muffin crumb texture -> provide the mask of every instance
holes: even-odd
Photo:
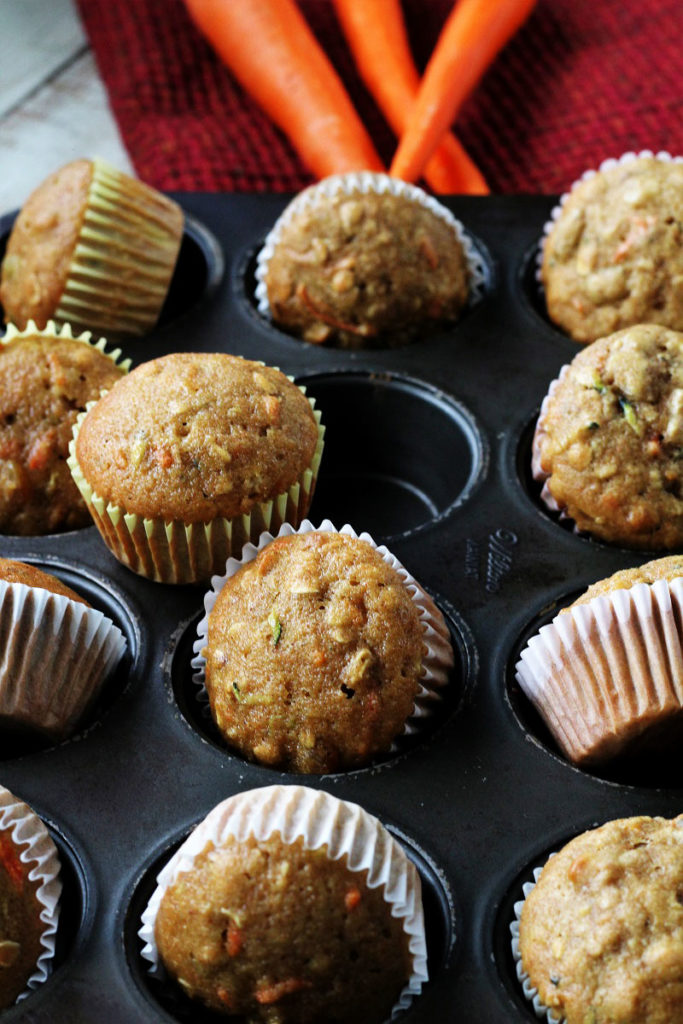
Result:
[[[42,907],[36,895],[38,884],[30,879],[29,874],[34,867],[34,863],[25,864],[21,859],[22,847],[16,844],[8,828],[0,830],[0,1010],[11,1006],[25,989],[29,978],[34,972],[39,957],[43,951],[41,937],[44,927],[40,919]]]

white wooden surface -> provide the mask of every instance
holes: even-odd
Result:
[[[0,214],[19,208],[33,189],[52,171],[71,160],[81,157],[103,157],[123,171],[134,173],[121,139],[73,0],[0,0],[0,32],[4,43],[0,68]]]

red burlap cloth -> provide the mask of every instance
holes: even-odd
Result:
[[[682,154],[680,45],[683,34],[683,3],[674,0],[540,0],[528,21],[497,59],[463,109],[456,126],[457,134],[486,176],[493,193],[562,192],[580,173],[604,159],[630,150],[653,149]],[[124,142],[140,178],[161,189],[187,191],[297,191],[313,180],[288,142],[234,81],[192,23],[181,0],[77,0]],[[300,0],[302,11],[341,76],[383,159],[389,164],[396,142],[377,108],[361,84],[329,0]],[[451,0],[403,0],[406,21],[418,66],[423,68],[451,5]],[[254,38],[244,44],[258,46]]]

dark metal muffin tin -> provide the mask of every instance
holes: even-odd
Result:
[[[64,896],[55,971],[47,983],[1,1018],[53,1024],[216,1021],[168,984],[151,981],[140,958],[139,915],[153,887],[155,872],[186,834],[217,803],[234,792],[275,783],[303,783],[359,803],[389,826],[417,863],[423,880],[431,980],[401,1021],[525,1024],[536,1019],[515,977],[508,936],[513,904],[532,868],[573,835],[608,819],[642,813],[673,816],[683,809],[681,766],[634,764],[595,775],[565,762],[514,682],[514,664],[525,638],[587,584],[653,556],[609,547],[574,534],[541,507],[527,468],[533,422],[549,383],[579,349],[548,322],[534,282],[534,250],[554,200],[550,197],[493,197],[444,200],[472,236],[488,268],[485,295],[455,326],[401,349],[353,352],[317,348],[287,337],[260,318],[253,300],[254,254],[287,200],[284,196],[176,195],[189,216],[182,254],[160,324],[151,336],[121,344],[135,364],[172,351],[228,351],[280,367],[315,395],[328,431],[319,484],[310,518],[366,530],[386,544],[437,600],[453,632],[455,667],[446,698],[422,730],[390,756],[366,770],[327,776],[291,776],[248,763],[226,750],[197,706],[189,662],[205,587],[157,585],[126,570],[110,555],[94,528],[37,538],[4,537],[0,552],[55,572],[116,620],[126,635],[129,651],[86,728],[55,748],[0,737],[0,782],[34,806],[53,832],[64,864]],[[0,222],[4,241],[13,218]]]

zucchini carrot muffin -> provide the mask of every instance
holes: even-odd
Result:
[[[221,581],[213,581],[219,592],[209,595],[207,621],[199,624],[200,648],[205,630],[205,682],[213,719],[226,742],[245,757],[273,767],[301,773],[324,773],[361,767],[388,750],[413,714],[427,672],[430,687],[441,682],[453,657],[448,641],[441,650],[447,630],[438,609],[398,563],[393,564],[368,540],[325,528],[281,536],[267,543],[256,556]]]
[[[46,979],[54,955],[61,889],[59,856],[44,824],[30,808],[4,788],[0,786],[0,1009],[7,1009]]]
[[[79,411],[126,372],[128,361],[118,364],[119,350],[107,354],[103,341],[91,345],[89,332],[74,338],[68,325],[61,330],[51,322],[41,331],[31,323],[23,333],[10,326],[0,344],[0,534],[38,535],[91,525],[91,518],[74,482],[66,461],[74,424]]]
[[[473,275],[469,265],[475,254],[460,225],[447,208],[419,189],[387,176],[369,173],[332,176],[309,188],[295,198],[276,223],[261,252],[257,271],[259,308],[287,332],[309,343],[334,345],[345,348],[391,347],[403,344],[446,323],[457,320],[470,295]]]
[[[637,323],[656,323],[679,331],[683,330],[683,162],[644,154],[619,161],[607,161],[596,174],[587,175],[575,185],[564,200],[544,240],[541,273],[549,317],[578,342],[585,343]]]
[[[287,521],[297,524],[309,508],[322,449],[322,432],[317,414],[302,390],[277,369],[224,353],[175,353],[141,364],[119,381],[78,420],[69,464],[98,528],[115,556],[134,571],[163,582],[187,583],[210,579],[211,574],[224,569],[226,558],[263,531]]]
[[[673,550],[683,544],[683,334],[657,325],[637,325],[600,339],[579,352],[551,385],[541,409],[533,440],[532,467],[534,477],[543,484],[542,498],[549,506],[573,520],[578,529],[608,543],[636,549]]]
[[[148,332],[156,323],[169,287],[183,236],[184,216],[178,204],[143,183],[124,174],[100,160],[79,159],[58,169],[36,188],[21,209],[10,234],[0,273],[0,296],[6,321],[24,329],[31,319],[42,328],[49,319],[110,335],[139,335]]]
[[[426,977],[419,875],[400,847],[377,820],[357,806],[304,787],[275,786],[231,796],[210,813],[161,872],[157,889],[143,917],[144,957],[162,965],[188,996],[217,1012],[256,1024],[276,1021],[282,1024],[349,1024],[384,1024],[394,1008],[405,1004]]]
[[[521,907],[518,947],[522,970],[528,978],[529,996],[536,989],[535,1004],[569,1024],[683,1024],[683,899],[683,815],[671,820],[658,817],[639,816],[611,821],[574,838],[546,862],[534,887],[526,886],[526,897]]]
[[[575,764],[596,764],[645,752],[660,753],[677,750],[683,737],[683,555],[661,558],[632,569],[622,570],[594,584],[528,642],[517,665],[517,678],[523,691],[538,710],[564,754]]]
[[[106,680],[121,659],[126,645],[122,633],[110,619],[56,577],[30,564],[0,557],[0,728],[6,733],[32,733],[57,741],[72,735],[87,715]]]

